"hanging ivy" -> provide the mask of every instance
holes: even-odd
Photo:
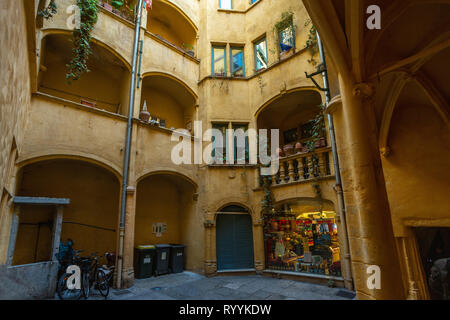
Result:
[[[278,32],[282,31],[290,27],[294,27],[295,29],[295,26],[293,26],[293,12],[287,11],[285,12],[283,12],[281,16],[281,20],[276,23],[274,29]]]
[[[78,80],[83,73],[90,71],[87,66],[87,61],[89,56],[92,52],[91,45],[91,40],[92,38],[91,33],[98,19],[98,13],[97,0],[77,0],[77,4],[80,10],[80,27],[73,30],[73,41],[74,45],[73,54],[73,58],[67,66],[69,70],[66,76],[66,78],[70,84],[70,80]]]
[[[311,59],[308,60],[308,62],[315,66],[317,62],[314,58],[318,51],[318,42],[316,29],[314,25],[312,25],[309,32],[307,41],[306,41],[305,45],[308,49],[311,55]],[[308,22],[305,26],[309,24]]]
[[[48,6],[42,10],[37,12],[38,16],[41,16],[47,20],[51,18],[56,14],[57,14],[57,9],[56,0],[51,0]]]

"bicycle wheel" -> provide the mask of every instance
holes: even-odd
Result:
[[[98,270],[96,275],[96,279],[97,289],[103,297],[107,298],[108,294],[109,296],[109,291],[110,287],[109,284],[109,280],[104,271],[102,270]]]
[[[90,276],[88,272],[83,272],[82,275],[82,284],[81,284],[83,295],[85,299],[89,299],[88,298],[90,294]]]
[[[67,285],[67,282],[72,274],[67,273],[63,273],[58,280],[57,285],[57,290],[58,297],[62,300],[76,300],[80,299],[80,298],[83,293],[82,288],[78,289],[74,288],[75,289],[69,289]]]

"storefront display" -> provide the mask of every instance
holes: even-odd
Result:
[[[322,212],[304,213],[297,215],[293,214],[275,215],[266,216],[264,229],[265,238],[266,260],[266,269],[273,270],[319,274],[333,276],[341,276],[341,272],[337,226],[335,220],[335,212]]]

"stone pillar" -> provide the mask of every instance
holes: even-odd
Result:
[[[262,274],[263,270],[264,270],[265,254],[264,238],[263,231],[263,219],[260,217],[255,217],[253,220],[253,227],[254,249],[254,266],[257,273]]]
[[[125,222],[124,254],[123,257],[122,280],[122,284],[121,288],[127,288],[133,285],[134,279],[134,240],[135,222],[136,200],[136,188],[133,186],[128,186],[127,191],[126,211]]]
[[[355,287],[359,299],[401,299],[405,298],[394,238],[381,162],[378,150],[374,115],[371,111],[368,101],[360,94],[361,90],[353,90],[357,87],[353,80],[343,78],[339,75],[340,90],[342,98],[342,113],[337,115],[340,123],[336,123],[338,142],[338,146],[342,161],[341,172],[342,174],[347,213],[347,221],[349,229],[349,238],[353,271]],[[381,288],[369,289],[367,284],[368,276],[368,266],[377,265],[381,271]]]
[[[13,261],[14,254],[17,236],[19,226],[19,222],[20,206],[15,204],[14,209],[12,216],[9,242],[7,256],[6,264],[8,265],[12,265]]]
[[[214,215],[210,214],[208,218],[204,221],[205,233],[205,255],[204,268],[206,276],[212,276],[216,274],[217,268],[217,262],[214,247],[215,249],[215,226]]]

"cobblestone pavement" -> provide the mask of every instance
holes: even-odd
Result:
[[[353,292],[340,288],[331,288],[327,286],[257,275],[235,276],[224,276],[208,277],[190,272],[177,273],[146,279],[136,279],[133,287],[123,290],[112,289],[107,299],[114,300],[226,300],[348,300],[353,298]],[[89,299],[104,299],[94,291]]]

